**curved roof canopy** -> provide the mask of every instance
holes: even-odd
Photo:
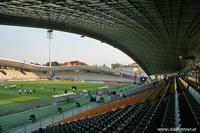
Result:
[[[179,57],[185,54],[190,54],[199,47],[200,35],[200,0],[0,0],[0,24],[25,26],[30,27],[36,27],[53,29],[76,33],[98,39],[111,45],[121,50],[132,58],[149,74],[169,73],[180,70],[181,64]]]

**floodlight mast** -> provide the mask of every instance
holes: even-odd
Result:
[[[51,29],[47,30],[47,37],[49,40],[49,67],[51,67],[51,45],[53,37],[53,31],[54,30]]]

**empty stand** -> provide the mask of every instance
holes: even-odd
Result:
[[[75,80],[79,80],[94,81],[107,81],[122,82],[133,82],[133,80],[132,80],[118,76],[111,75],[100,73],[83,72],[56,72],[55,75],[54,75],[50,78],[55,79],[60,79]]]
[[[145,132],[158,132],[158,128],[178,128],[176,127],[185,128],[195,128],[198,132],[200,125],[199,126],[200,116],[200,108],[199,104],[189,92],[185,85],[180,79],[175,77],[170,80],[169,79],[165,85],[160,85],[152,89],[145,91],[139,93],[120,100],[119,100],[99,106],[93,109],[81,113],[61,121],[54,125],[49,126],[44,129],[39,129],[46,133],[80,133],[84,132],[93,133],[130,133],[134,132],[138,133]]]
[[[0,72],[0,80],[35,80],[40,79],[40,75],[39,77],[36,73],[32,72],[24,71],[22,72],[21,70],[9,69],[2,69]]]

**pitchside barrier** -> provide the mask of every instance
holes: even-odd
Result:
[[[43,128],[49,125],[54,124],[59,121],[63,120],[63,119],[79,113],[90,109],[95,107],[99,105],[95,103],[92,103],[85,105],[78,108],[72,109],[74,110],[69,111],[59,114],[53,116],[37,121],[36,122],[27,124],[11,130],[5,132],[8,133],[29,133],[36,130],[41,127]]]

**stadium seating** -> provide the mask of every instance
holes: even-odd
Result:
[[[39,76],[32,72],[24,71],[23,74],[20,70],[8,69],[3,69],[1,70],[2,72],[0,74],[0,80],[28,80],[35,79],[39,79]]]
[[[199,104],[189,92],[188,89],[186,89],[184,85],[179,81],[178,84],[179,99],[180,111],[181,123],[181,127],[186,127],[195,128],[199,126],[200,126],[200,108]]]
[[[54,76],[53,75],[52,79],[61,79],[74,80],[78,80],[93,81],[106,81],[121,82],[132,82],[134,81],[126,78],[125,78],[117,76],[111,75],[100,73],[95,73],[87,72],[89,73],[83,72],[56,72]]]
[[[183,81],[176,77],[167,81],[165,85],[158,86],[153,89],[141,92],[135,95],[119,100],[99,106],[95,108],[71,117],[59,122],[54,125],[51,125],[43,129],[40,129],[40,132],[51,133],[80,133],[84,132],[91,133],[129,133],[133,132],[137,133],[146,132],[158,132],[159,128],[180,128],[182,127],[195,128],[198,132],[200,128],[200,108],[199,104],[189,92],[185,86]],[[38,132],[37,130],[33,132]]]
[[[16,70],[12,68],[7,68],[9,69],[1,69],[0,74],[0,80],[31,80],[48,79],[62,79],[67,80],[84,81],[102,81],[102,82],[106,81],[111,82],[133,82],[133,80],[125,78],[118,76],[106,74],[100,73],[82,72],[55,72],[51,74],[50,73],[36,72],[31,72],[23,70]]]
[[[152,96],[155,90],[150,90],[152,91],[146,91],[142,93],[140,93],[136,95],[129,97],[125,99],[118,100],[111,103],[106,104],[99,106],[98,107],[85,112],[83,112],[77,115],[71,117],[62,121],[61,123],[73,121],[79,119],[81,119],[93,116],[99,114],[107,112],[113,110],[123,107],[125,107],[133,104],[137,104],[137,103],[145,101],[151,94]]]

